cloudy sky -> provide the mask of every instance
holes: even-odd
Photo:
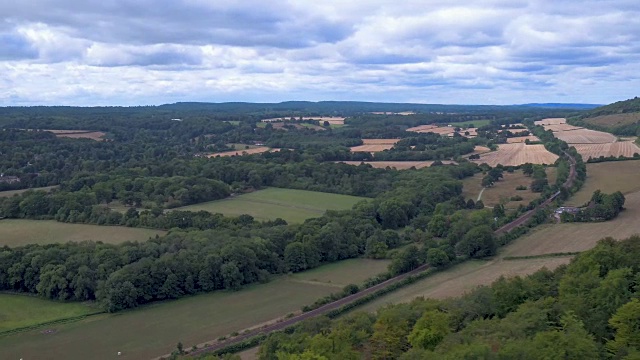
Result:
[[[537,102],[607,103],[640,95],[640,0],[528,0],[393,0],[291,0],[32,0],[0,2],[0,105],[138,105],[193,101],[222,102],[226,101],[347,100],[461,104],[507,104]]]

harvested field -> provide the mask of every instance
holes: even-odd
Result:
[[[274,149],[267,147],[261,146],[263,147],[254,147],[254,148],[223,152],[208,154],[205,156],[210,158],[215,157],[240,156],[244,155],[248,155],[262,153],[270,151],[279,151],[279,149]]]
[[[446,135],[451,134],[455,132],[455,128],[446,126],[442,127],[438,127],[437,125],[420,125],[420,126],[409,128],[405,131],[408,131],[422,133],[430,133],[428,132],[435,133],[441,135]]]
[[[314,120],[322,122],[326,121],[333,125],[343,125],[344,123],[345,117],[336,117],[314,116],[306,116],[301,118],[299,117],[288,117],[264,119],[260,122],[280,122],[293,121],[310,120]]]
[[[554,269],[560,265],[569,263],[571,257],[557,257],[551,258],[531,259],[512,261],[498,259],[490,261],[474,260],[464,262],[449,269],[435,274],[408,286],[398,289],[371,302],[358,309],[368,311],[374,311],[390,303],[400,303],[409,302],[417,297],[442,299],[460,296],[482,285],[489,285],[501,276],[509,277],[529,275],[543,268]]]
[[[570,144],[597,144],[612,143],[617,141],[617,138],[613,135],[609,133],[587,129],[580,129],[576,130],[571,130],[554,132],[554,136]]]
[[[256,284],[238,291],[222,291],[187,297],[167,302],[161,302],[116,314],[101,314],[77,322],[55,325],[55,334],[42,334],[42,329],[34,330],[0,337],[1,359],[49,359],[53,360],[108,359],[148,359],[170,353],[180,341],[187,348],[262,323],[299,311],[302,306],[310,304],[322,297],[341,290],[331,284],[358,283],[385,270],[388,262],[363,259],[353,259],[332,264],[290,276],[281,276],[266,284]],[[115,356],[120,351],[123,355]]]
[[[632,124],[636,123],[640,121],[640,112],[636,112],[632,113],[627,113],[608,115],[599,116],[591,118],[584,119],[586,122],[591,124],[609,127],[614,127]]]
[[[380,152],[386,150],[392,149],[394,146],[394,144],[381,144],[377,145],[363,145],[352,147],[351,148],[351,152]]]
[[[511,144],[512,143],[523,143],[527,141],[525,140],[529,140],[531,142],[536,142],[540,141],[540,139],[534,135],[531,135],[527,136],[513,137],[507,138],[507,143]]]
[[[573,206],[581,206],[589,201],[594,191],[599,190],[606,193],[612,193],[616,191],[620,191],[626,195],[640,190],[640,161],[632,160],[627,161],[622,161],[595,163],[587,164],[587,178],[581,189],[569,199],[566,203]]]
[[[57,133],[56,136],[59,137],[69,138],[76,139],[84,138],[93,140],[98,141],[105,140],[102,138],[106,135],[104,132],[96,131],[94,132],[72,133]]]
[[[196,211],[204,210],[213,213],[221,213],[228,216],[238,216],[244,214],[248,214],[261,221],[272,220],[280,218],[292,223],[300,223],[309,218],[314,218],[322,216],[326,210],[345,210],[349,209],[358,202],[367,199],[362,197],[301,190],[274,188],[265,189],[224,199],[181,207],[173,210]]]
[[[537,121],[534,122],[535,125],[543,125],[541,126],[548,125],[555,125],[564,124],[567,122],[566,118],[546,118],[548,119],[544,119]]]
[[[554,132],[565,131],[569,131],[583,129],[583,127],[579,127],[568,124],[560,124],[556,125],[545,125],[544,128],[546,131],[550,130]]]
[[[471,155],[480,154],[486,153],[491,151],[491,149],[487,147],[483,146],[476,145],[473,152],[463,156],[466,157],[467,157]]]
[[[473,161],[479,164],[486,163],[491,166],[494,167],[499,164],[506,166],[518,166],[526,163],[539,164],[553,164],[558,158],[558,156],[546,150],[542,144],[531,145],[527,145],[523,143],[515,143],[511,144],[502,144],[498,146],[498,150],[481,155],[481,158]]]
[[[628,157],[632,157],[636,153],[640,154],[640,148],[634,142],[628,141],[598,144],[571,144],[571,146],[575,147],[579,154],[586,160],[590,158],[598,158],[601,156],[608,157],[612,156],[617,157],[621,156]]]
[[[500,256],[523,256],[553,253],[585,251],[594,247],[597,241],[605,237],[610,237],[621,239],[640,233],[640,191],[626,195],[625,209],[614,219],[609,221],[596,223],[566,223],[540,226],[505,248]]]
[[[29,244],[39,244],[62,243],[73,241],[82,241],[86,240],[101,241],[107,243],[119,243],[127,241],[145,241],[157,235],[164,235],[166,231],[138,228],[133,228],[121,226],[105,226],[82,224],[63,223],[51,220],[0,219],[0,246],[19,246]]]
[[[431,166],[434,161],[340,161],[343,163],[357,166],[361,164],[368,164],[375,168],[394,168],[398,170],[405,170],[414,167],[418,169]],[[441,162],[446,165],[453,164],[457,164],[456,162],[452,161],[445,160]]]
[[[485,205],[491,207],[502,204],[509,209],[515,209],[521,204],[526,205],[533,200],[541,196],[540,194],[532,192],[529,188],[533,179],[524,175],[520,169],[512,173],[504,172],[504,177],[493,186],[485,189],[481,184],[484,174],[480,173],[463,180],[463,190],[462,195],[467,199],[471,199],[476,202],[481,191],[482,193],[481,199]],[[555,167],[548,167],[546,170],[549,182],[552,185],[555,181],[557,170]],[[524,199],[520,201],[510,201],[511,196],[520,196]],[[519,186],[526,186],[528,190],[515,190]]]
[[[386,145],[391,144],[391,145],[395,144],[401,140],[399,139],[362,139],[364,145]]]

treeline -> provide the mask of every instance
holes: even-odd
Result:
[[[331,211],[319,218],[309,220],[301,225],[287,225],[282,221],[259,224],[249,216],[229,218],[204,212],[170,212],[153,214],[153,210],[140,213],[132,209],[122,216],[129,225],[139,224],[144,226],[149,219],[162,219],[174,227],[190,229],[217,229],[209,232],[172,232],[168,236],[142,243],[129,243],[114,245],[88,242],[29,246],[14,248],[3,247],[0,260],[0,289],[34,293],[48,298],[79,301],[97,299],[108,311],[115,311],[162,299],[179,297],[186,294],[223,289],[236,289],[246,284],[268,280],[269,275],[312,268],[324,263],[380,252],[379,241],[383,242],[386,249],[391,249],[402,243],[399,237],[383,230],[394,230],[410,225],[416,228],[427,225],[438,206],[453,212],[466,205],[461,199],[462,184],[456,180],[475,173],[475,166],[469,165],[453,168],[436,167],[407,172],[398,172],[391,190],[381,194],[372,201],[359,203],[350,211]],[[415,266],[399,258],[395,271],[404,271],[406,267]],[[415,232],[412,241],[421,240],[420,232]],[[31,198],[32,194],[22,200],[19,205]],[[47,195],[41,194],[35,198],[43,199]],[[84,191],[69,193],[76,196]],[[9,201],[22,198],[18,195]],[[470,240],[477,237],[468,234]]]
[[[595,248],[579,255],[567,266],[561,266],[553,272],[545,269],[527,277],[501,278],[489,286],[483,286],[462,297],[445,301],[418,298],[409,303],[390,305],[379,309],[377,313],[359,312],[333,322],[322,317],[305,321],[290,334],[276,333],[269,336],[259,350],[259,360],[304,359],[427,359],[635,359],[640,352],[640,306],[637,281],[639,275],[640,237],[636,236],[619,242],[610,238],[601,240]]]
[[[599,190],[596,190],[593,194],[591,199],[587,206],[575,214],[567,213],[566,212],[561,215],[562,222],[594,222],[611,220],[617,216],[624,208],[625,198],[623,194],[619,191],[612,194],[607,194],[603,193]]]

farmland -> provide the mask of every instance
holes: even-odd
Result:
[[[523,143],[527,141],[528,140],[531,142],[536,142],[540,141],[540,139],[533,135],[527,135],[529,136],[525,136],[511,137],[507,138],[507,143]]]
[[[458,122],[453,122],[447,123],[447,125],[451,125],[454,127],[459,127],[463,128],[468,127],[475,127],[475,128],[484,126],[488,125],[493,121],[490,119],[481,119],[479,120],[474,120]]]
[[[256,154],[262,153],[270,151],[277,151],[280,149],[274,149],[263,146],[255,147],[247,149],[241,149],[230,151],[207,154],[206,156],[210,158],[213,157],[217,157],[238,156]]]
[[[33,326],[44,323],[86,315],[101,311],[92,306],[82,303],[72,303],[56,302],[33,296],[12,294],[0,294],[0,333],[15,329]]]
[[[559,157],[545,149],[544,145],[540,144],[532,145],[527,145],[523,143],[514,143],[512,144],[502,144],[498,146],[498,150],[481,155],[481,158],[473,161],[479,164],[486,163],[491,166],[494,167],[499,164],[506,166],[518,166],[526,163],[539,164],[553,164]]]
[[[263,122],[278,122],[293,121],[310,120],[314,120],[319,121],[322,123],[326,121],[332,125],[343,125],[345,118],[343,117],[337,117],[315,116],[303,116],[305,117],[273,118],[260,120]]]
[[[535,125],[539,125],[543,126],[548,125],[553,125],[566,124],[566,119],[564,118],[546,118],[548,119],[544,119],[537,121],[534,122]]]
[[[392,149],[394,146],[394,144],[379,144],[375,145],[369,144],[371,145],[361,145],[353,147],[351,147],[351,152],[380,152],[386,150]]]
[[[254,285],[237,292],[217,292],[183,298],[178,300],[146,306],[139,309],[118,314],[107,314],[94,316],[81,321],[53,326],[55,334],[42,334],[41,329],[0,337],[0,347],[7,358],[36,358],[46,353],[48,359],[86,359],[88,353],[92,359],[112,359],[119,350],[123,353],[120,359],[133,359],[150,358],[172,352],[179,340],[187,347],[214,339],[299,310],[302,306],[313,303],[317,299],[338,290],[337,284],[357,283],[386,269],[387,262],[361,259],[355,259],[340,262],[295,275],[280,277],[267,284]]]
[[[624,113],[608,115],[603,115],[595,117],[585,119],[586,122],[591,124],[608,127],[615,127],[625,125],[634,124],[640,121],[640,112],[634,112],[630,113]]]
[[[627,157],[633,157],[635,153],[640,154],[640,148],[634,142],[628,141],[620,141],[620,142],[597,144],[572,144],[585,160],[592,158],[598,158],[602,156],[607,157],[613,156],[616,157],[622,156]]]
[[[618,239],[625,238],[640,233],[640,191],[626,195],[625,209],[614,219],[609,221],[596,223],[566,223],[541,226],[516,241],[504,250],[504,256],[522,256],[564,252],[574,252],[587,250],[591,248],[601,239],[609,236]]]
[[[640,161],[617,161],[615,162],[609,162],[593,163],[587,164],[587,178],[582,188],[567,201],[567,204],[577,206],[582,205],[589,201],[594,191],[598,189],[606,193],[611,193],[616,191],[620,191],[624,194],[640,191],[640,182],[637,180],[640,179]]]
[[[526,205],[531,201],[539,197],[541,194],[532,192],[529,187],[533,179],[524,175],[520,169],[513,173],[503,172],[504,178],[497,182],[492,187],[486,188],[482,188],[481,181],[484,174],[478,174],[463,180],[463,196],[467,199],[477,200],[479,194],[482,192],[481,199],[486,206],[492,207],[499,204],[505,204],[505,208],[516,208],[521,204]],[[549,167],[546,171],[550,183],[555,182],[556,170],[554,167]],[[520,201],[510,201],[511,196],[520,196],[524,199]],[[528,190],[516,190],[516,186],[526,186]]]
[[[311,191],[275,188],[270,188],[225,199],[219,200],[177,208],[176,210],[195,211],[205,210],[214,213],[221,213],[228,216],[238,216],[246,213],[258,220],[274,220],[279,217],[289,222],[302,222],[307,219],[321,216],[327,210],[344,210],[349,209],[356,203],[366,199],[360,197]]]
[[[528,259],[513,261],[506,261],[499,258],[491,261],[475,260],[467,261],[444,271],[435,274],[408,286],[399,289],[383,296],[365,305],[357,310],[374,311],[390,303],[398,303],[409,302],[417,297],[425,297],[441,299],[463,295],[481,285],[488,285],[502,276],[528,275],[544,267],[553,269],[560,265],[568,263],[572,257],[558,257],[554,258]]]
[[[572,130],[560,131],[554,132],[554,136],[566,142],[571,145],[576,144],[599,144],[612,143],[617,140],[615,136],[609,133],[602,132],[588,129],[578,129],[576,130]]]
[[[401,139],[362,139],[363,145],[379,145],[396,144]]]
[[[375,168],[394,168],[398,170],[406,170],[414,167],[418,169],[431,166],[435,161],[340,161],[343,163],[357,166],[364,163],[370,165]],[[457,164],[453,161],[443,160],[445,161],[440,161],[444,164]]]
[[[28,244],[41,244],[60,243],[73,241],[77,242],[86,240],[101,241],[107,243],[119,243],[127,241],[145,241],[152,237],[165,234],[166,232],[159,230],[155,230],[140,228],[133,228],[118,226],[106,226],[79,224],[63,223],[51,220],[34,220],[12,219],[0,220],[0,245],[17,246]]]

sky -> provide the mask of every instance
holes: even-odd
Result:
[[[311,1],[249,0],[30,0],[0,2],[0,106],[59,105],[150,105],[188,101],[219,102],[237,101],[258,102],[341,100],[454,104],[516,104],[538,102],[589,103],[603,104],[640,96],[640,0],[473,0],[315,0]]]

